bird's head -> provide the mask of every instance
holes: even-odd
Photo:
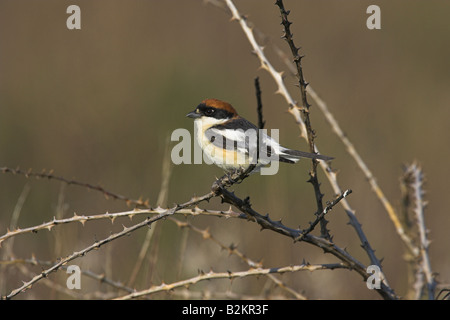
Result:
[[[208,120],[212,122],[216,122],[217,124],[222,123],[238,116],[237,112],[229,103],[216,99],[205,99],[197,106],[195,110],[187,114],[187,118],[188,117],[195,119]]]

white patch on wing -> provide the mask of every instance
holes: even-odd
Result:
[[[257,134],[259,133],[255,130],[251,129],[245,131],[238,129],[222,129],[210,128],[205,132],[209,143],[213,143],[210,138],[214,137],[213,142],[217,147],[223,147],[225,138],[227,149],[232,149],[234,148],[241,152],[249,153],[249,150],[256,153],[256,149],[258,141]],[[268,135],[261,131],[260,136],[261,141],[259,141],[260,146],[260,150],[265,150],[264,148],[270,147],[275,155],[285,155],[285,150],[289,150],[280,145],[277,141]]]
[[[222,136],[226,139],[232,141],[245,141],[245,136],[246,136],[243,130],[224,129],[220,129],[212,128],[208,130],[213,133],[213,134],[218,136]]]
[[[262,136],[262,144],[265,145],[270,146],[274,151],[278,155],[282,153],[283,149],[286,149],[280,145],[280,144],[267,134],[263,133]]]
[[[249,145],[252,145],[253,142],[249,136],[246,140],[246,133],[242,130],[222,129],[210,128],[205,133],[210,142],[213,143],[216,147],[223,148],[225,147],[228,150],[236,150],[241,153],[248,154]],[[254,144],[256,147],[256,138],[253,139],[255,140]]]

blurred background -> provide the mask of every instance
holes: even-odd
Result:
[[[206,98],[218,98],[232,103],[242,116],[257,123],[254,77],[260,77],[266,129],[280,129],[280,142],[290,148],[308,150],[282,96],[275,94],[276,86],[271,77],[263,70],[238,24],[223,10],[200,0],[144,1],[10,1],[0,0],[0,166],[34,171],[53,170],[55,175],[101,186],[109,191],[132,198],[144,198],[155,206],[161,189],[164,155],[172,131],[177,128],[193,129],[193,122],[184,116]],[[373,1],[286,1],[296,45],[302,46],[304,77],[326,103],[375,176],[377,181],[395,208],[401,212],[400,179],[403,165],[417,160],[424,170],[427,206],[425,220],[429,230],[431,266],[442,286],[450,282],[449,228],[450,224],[448,189],[450,132],[448,122],[450,115],[450,3],[442,1],[375,1],[381,7],[381,30],[368,30],[366,9]],[[317,131],[316,143],[323,154],[334,156],[332,166],[339,171],[338,179],[342,188],[354,190],[349,200],[378,258],[383,258],[383,267],[390,285],[400,296],[408,293],[408,279],[403,246],[387,214],[357,166],[310,99],[312,127]],[[50,180],[27,179],[23,176],[0,173],[0,236],[7,232],[14,210],[20,208],[17,226],[25,228],[59,217],[130,210],[124,201],[107,199],[99,192]],[[200,271],[241,271],[250,268],[243,261],[189,229],[180,229],[172,221],[157,222],[143,266],[132,286],[139,290],[163,282],[168,283],[192,277]],[[337,263],[334,257],[306,243],[293,243],[290,239],[242,220],[200,216],[178,217],[201,229],[208,228],[213,236],[227,246],[233,244],[249,258],[263,263],[265,267],[278,267],[303,263]],[[314,218],[315,200],[312,186],[307,183],[310,161],[304,161],[294,166],[281,164],[278,174],[271,176],[255,175],[233,188],[240,197],[249,196],[255,210],[265,213],[291,227],[306,227]],[[0,251],[0,258],[35,258],[50,261],[66,256],[143,219],[136,216],[132,221],[128,219],[65,225],[46,231],[14,237],[11,252],[5,257],[5,241]],[[279,276],[282,281],[310,299],[379,299],[380,295],[368,289],[357,273],[346,270],[301,272]],[[266,46],[265,52],[276,69],[286,71],[285,83],[295,99],[300,100],[296,81],[275,51],[274,46],[289,54],[287,44],[281,39],[280,12],[272,1],[235,0],[235,5],[257,28],[260,43]],[[148,229],[141,229],[73,262],[83,269],[106,275],[117,281],[128,282]],[[213,179],[223,174],[220,168],[204,165],[172,165],[167,196],[162,204],[169,206],[209,192]],[[192,286],[188,292],[232,292],[238,295],[263,297],[266,291],[273,296],[292,297],[265,277],[211,281]],[[370,263],[342,207],[338,206],[327,216],[334,242],[366,265]],[[0,269],[0,292],[3,296],[31,278],[41,267],[25,265],[2,265]],[[24,299],[54,299],[71,297],[44,283],[50,280],[63,286],[68,275],[60,271],[17,298]],[[70,3],[81,7],[81,30],[68,30],[66,8]],[[83,278],[81,294],[117,291],[97,281]],[[335,196],[321,171],[319,177],[326,202]],[[229,207],[216,199],[200,207],[225,210]],[[163,299],[177,299],[182,297],[176,292],[154,296]]]

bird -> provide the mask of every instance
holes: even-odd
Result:
[[[205,99],[192,111],[185,116],[194,119],[194,138],[200,146],[207,160],[228,172],[232,172],[241,169],[247,169],[252,163],[254,166],[252,172],[258,172],[262,167],[267,166],[273,161],[277,161],[291,164],[296,163],[302,158],[307,158],[328,161],[334,158],[328,156],[290,149],[282,146],[273,138],[264,132],[267,130],[258,130],[258,127],[238,114],[234,107],[230,103],[216,99]]]

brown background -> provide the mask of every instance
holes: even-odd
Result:
[[[0,166],[36,170],[53,169],[56,175],[100,185],[111,191],[134,198],[143,197],[155,204],[161,183],[161,170],[166,141],[175,128],[193,129],[193,123],[185,117],[202,99],[215,97],[231,102],[244,117],[257,122],[253,78],[260,76],[266,128],[280,128],[280,139],[283,145],[302,150],[307,149],[282,97],[275,94],[276,86],[265,71],[258,69],[259,63],[241,29],[225,12],[201,1],[1,1],[0,7]],[[431,242],[430,253],[432,266],[442,284],[450,282],[448,191],[449,180],[450,52],[450,3],[443,1],[375,1],[381,7],[382,29],[371,31],[366,28],[366,9],[373,1],[286,1],[296,44],[302,47],[305,78],[325,101],[374,174],[388,198],[399,211],[401,203],[399,181],[403,164],[417,160],[423,167],[426,177],[427,221]],[[317,133],[317,143],[322,153],[334,156],[333,167],[338,169],[341,187],[354,190],[349,200],[369,240],[383,264],[390,285],[401,295],[406,294],[407,281],[403,247],[386,213],[355,163],[312,102],[312,124]],[[52,219],[60,202],[64,203],[64,216],[113,212],[127,209],[125,202],[106,200],[100,193],[55,182],[0,174],[0,233],[4,234],[17,201],[26,184],[30,189],[19,218],[19,227],[33,226]],[[160,223],[143,272],[135,285],[138,290],[163,281],[167,283],[197,275],[197,270],[236,271],[249,269],[245,264],[194,233],[181,230],[168,220]],[[292,227],[305,226],[311,221],[315,202],[312,188],[307,182],[310,162],[304,161],[294,166],[282,164],[276,176],[254,176],[235,188],[238,195],[249,195],[256,210],[266,213]],[[304,259],[311,263],[336,262],[332,256],[306,244],[293,244],[291,240],[269,231],[262,231],[253,223],[209,217],[190,217],[189,221],[201,228],[209,226],[212,234],[226,245],[233,243],[250,258],[263,261],[267,268],[301,263]],[[44,231],[15,238],[13,251],[16,257],[52,260],[81,249],[131,223],[128,219],[113,224],[103,221],[85,225],[70,224],[51,232]],[[341,270],[283,275],[282,280],[312,299],[379,299],[378,294],[368,290],[357,273]],[[146,231],[140,230],[74,262],[85,268],[127,282]],[[236,1],[236,5],[265,36],[266,53],[278,71],[287,68],[273,51],[273,44],[288,53],[287,44],[280,39],[281,31],[279,12],[273,1]],[[179,165],[172,168],[167,205],[186,201],[194,194],[201,195],[208,192],[214,177],[222,174],[219,168],[203,165]],[[329,216],[329,226],[336,242],[365,264],[369,262],[342,208],[338,206]],[[210,282],[193,286],[192,290],[225,290],[259,296],[268,280],[263,277],[243,280]],[[9,267],[2,272],[3,295],[30,278]],[[71,31],[66,28],[66,8],[70,3],[81,6],[82,30]],[[40,284],[20,298],[58,298],[67,297]],[[286,83],[295,99],[300,99],[295,77],[287,76]],[[322,173],[319,177],[327,201],[334,196]],[[84,292],[109,289],[95,282],[85,282]],[[63,285],[67,276],[61,272],[52,278]],[[204,208],[228,208],[213,201]],[[188,239],[185,255],[180,248],[185,235]]]

